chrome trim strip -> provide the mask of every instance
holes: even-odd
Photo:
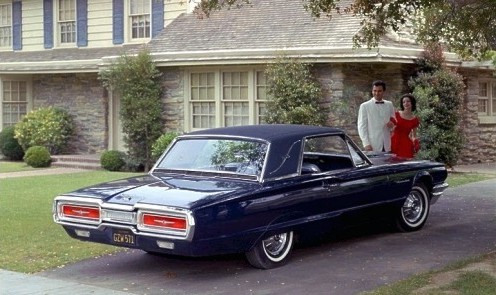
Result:
[[[57,224],[74,227],[74,228],[85,229],[95,230],[102,231],[106,228],[126,229],[132,232],[137,236],[143,236],[162,239],[175,240],[180,240],[191,241],[193,234],[194,230],[194,226],[192,226],[190,231],[192,236],[183,237],[185,236],[178,236],[162,234],[158,234],[145,232],[141,232],[137,231],[135,227],[126,225],[116,224],[111,224],[103,223],[98,226],[71,223],[71,222],[60,221],[56,221]]]
[[[436,203],[441,196],[448,187],[449,186],[448,183],[444,182],[442,184],[436,185],[434,186],[432,190],[431,205]]]
[[[53,208],[53,217],[55,222],[58,222],[60,220],[66,220],[70,222],[79,222],[85,224],[92,225],[96,225],[102,223],[101,208],[101,202],[96,202],[93,200],[87,198],[75,197],[60,196],[55,198]],[[92,220],[88,219],[88,220],[81,218],[75,218],[63,216],[61,207],[64,205],[73,205],[80,206],[97,207],[100,211],[100,216],[98,220]]]
[[[434,196],[438,196],[442,195],[445,190],[449,187],[449,184],[445,182],[444,183],[434,186],[432,191],[432,195]]]
[[[136,212],[130,212],[119,210],[111,210],[101,208],[101,217],[102,221],[116,222],[121,223],[127,223],[136,224],[137,220],[137,216]]]
[[[134,207],[130,205],[116,204],[109,203],[105,203],[101,202],[101,207],[104,209],[108,209],[120,211],[133,211],[134,209]]]
[[[177,208],[164,207],[155,205],[145,205],[140,207],[137,213],[137,230],[144,234],[146,233],[154,235],[162,235],[160,234],[169,235],[179,235],[184,236],[186,240],[192,240],[192,230],[195,226],[195,222],[193,217],[190,211],[185,209],[180,210]],[[162,215],[174,216],[176,217],[185,218],[187,225],[186,230],[162,229],[156,229],[142,224],[142,219],[144,214],[146,213]]]

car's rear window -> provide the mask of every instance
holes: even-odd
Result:
[[[156,168],[160,169],[209,172],[217,172],[233,174],[253,175],[260,176],[264,165],[268,145],[264,142],[226,139],[180,139],[169,149],[163,159],[158,164]]]

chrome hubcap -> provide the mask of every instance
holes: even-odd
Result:
[[[276,256],[280,255],[283,251],[286,244],[287,243],[288,235],[287,233],[285,233],[281,234],[275,235],[263,241],[263,245],[265,249],[268,254],[275,257]]]
[[[414,223],[420,219],[423,211],[424,211],[424,205],[421,198],[417,192],[411,192],[405,201],[405,202],[402,209],[403,211],[403,215],[406,221],[410,223]]]

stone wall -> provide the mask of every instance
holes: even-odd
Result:
[[[463,119],[462,124],[464,132],[465,138],[464,148],[460,157],[459,163],[471,163],[496,162],[496,124],[481,124],[478,118],[478,105],[479,83],[479,79],[493,79],[493,71],[487,70],[464,69],[459,72],[464,76],[466,85],[466,96],[463,105]]]
[[[58,107],[67,110],[74,118],[76,131],[76,135],[71,142],[70,148],[66,153],[83,154],[93,154],[101,152],[106,149],[107,143],[107,122],[108,104],[107,99],[100,81],[99,81],[96,73],[84,73],[82,74],[52,74],[34,75],[32,80],[33,90],[33,110],[40,107],[51,106]]]
[[[385,63],[375,64],[351,63],[343,65],[343,72],[345,79],[345,83],[344,87],[352,87],[364,92],[367,92],[371,95],[367,98],[371,98],[372,82],[376,80],[383,80],[386,84],[385,98],[396,103],[401,95],[407,92],[408,88],[408,80],[414,73],[414,66],[410,64],[395,64]]]

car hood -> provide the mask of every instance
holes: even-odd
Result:
[[[197,177],[193,178],[185,176],[170,175],[162,174],[147,175],[129,178],[105,183],[77,190],[65,195],[98,199],[108,203],[124,205],[134,205],[138,203],[160,205],[184,208],[189,209],[221,201],[231,197],[235,194],[242,195],[257,189],[261,184],[251,181],[246,181],[234,179],[222,179],[203,177],[201,178]]]

